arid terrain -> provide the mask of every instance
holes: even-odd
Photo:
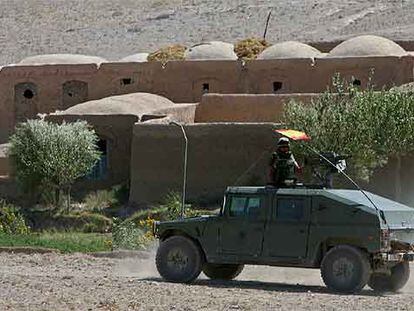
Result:
[[[359,295],[338,295],[330,293],[323,285],[318,270],[288,269],[250,266],[233,282],[217,282],[208,280],[203,275],[194,285],[173,284],[164,282],[159,278],[153,263],[153,255],[136,258],[121,259],[97,258],[82,254],[66,255],[47,254],[17,255],[2,253],[0,257],[0,310],[156,310],[411,310],[414,303],[414,278],[412,278],[402,293],[379,296],[367,288]]]
[[[268,11],[272,10],[272,17],[267,39],[271,42],[289,40],[312,41],[329,41],[362,34],[378,34],[394,39],[413,39],[414,27],[414,1],[398,0],[353,0],[282,0],[278,1],[262,0],[228,0],[224,1],[212,0],[87,0],[0,0],[0,65],[17,62],[26,56],[50,53],[77,53],[101,56],[112,60],[140,52],[152,51],[163,45],[174,43],[182,43],[190,46],[203,40],[222,40],[231,42],[251,36],[262,36]]]

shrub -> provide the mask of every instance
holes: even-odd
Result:
[[[87,211],[100,212],[106,209],[113,207],[118,207],[127,203],[129,195],[129,190],[127,186],[123,185],[113,186],[110,190],[99,190],[88,193],[84,199],[84,205],[81,204],[82,209]]]
[[[377,93],[369,83],[367,89],[361,89],[343,80],[338,75],[333,78],[333,89],[326,92],[309,104],[296,103],[292,102],[285,106],[285,123],[290,127],[307,132],[312,138],[311,145],[320,150],[332,151],[342,154],[350,155],[349,166],[351,174],[361,179],[368,180],[375,169],[386,164],[391,157],[399,158],[400,156],[414,151],[414,93],[407,93],[381,90]]]
[[[112,220],[104,215],[88,212],[57,213],[52,215],[47,211],[39,211],[28,214],[31,222],[33,230],[40,231],[49,230],[68,231],[72,231],[88,233],[94,232],[95,233],[105,233],[110,232],[112,225]]]
[[[144,249],[145,247],[144,243],[142,242],[142,238],[145,233],[139,228],[137,224],[132,221],[128,219],[126,220],[122,220],[118,218],[114,218],[113,222],[112,235],[112,245],[113,249],[130,249],[135,250],[140,249]]]
[[[96,146],[98,138],[94,131],[88,127],[86,122],[80,121],[73,123],[66,123],[60,124],[51,123],[41,120],[29,120],[28,122],[19,124],[10,139],[11,145],[9,154],[16,171],[16,177],[25,190],[32,193],[39,192],[47,192],[51,190],[55,193],[54,202],[56,205],[60,205],[60,194],[65,189],[69,194],[71,185],[75,182],[75,180],[88,174],[99,158],[100,154]]]
[[[24,217],[19,213],[18,209],[14,206],[5,202],[4,200],[0,200],[0,233],[18,235],[24,235],[30,233],[30,228],[26,224]]]

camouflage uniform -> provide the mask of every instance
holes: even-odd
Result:
[[[293,155],[290,151],[284,152],[280,151],[279,148],[281,146],[289,146],[289,140],[280,140],[278,144],[278,150],[273,153],[269,164],[270,166],[270,183],[277,187],[284,187],[288,186],[285,181],[288,180],[295,182],[296,180],[296,176],[295,169],[299,169],[299,166],[295,159]]]

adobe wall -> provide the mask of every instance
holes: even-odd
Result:
[[[187,195],[189,201],[195,201],[199,203],[210,203],[220,201],[227,186],[234,185],[244,185],[265,184],[267,176],[267,171],[266,167],[271,150],[274,145],[273,123],[252,123],[248,124],[234,123],[211,123],[205,124],[189,125],[185,127],[189,141]],[[177,126],[137,123],[134,127],[132,148],[130,202],[136,204],[144,206],[161,200],[170,190],[181,192],[183,177],[183,160],[184,144],[181,130]]]
[[[10,172],[10,166],[9,159],[5,157],[0,157],[0,176],[8,176]]]
[[[201,101],[197,107],[195,115],[195,123],[223,122],[273,122],[278,123],[282,122],[283,111],[284,105],[292,100],[303,102],[303,103],[310,102],[312,98],[317,97],[319,94],[259,94],[255,95],[251,94],[207,94],[202,97]]]
[[[61,123],[64,119],[67,122],[73,122],[79,120],[85,120],[91,125],[92,125],[99,138],[107,141],[108,163],[108,175],[106,179],[101,181],[93,181],[94,186],[101,187],[113,185],[129,181],[131,157],[131,147],[133,126],[138,121],[138,117],[134,115],[48,115],[45,120]]]
[[[366,85],[371,69],[376,68],[373,82],[377,89],[413,82],[413,56],[399,57],[336,58],[259,60],[245,63],[238,61],[184,61],[170,62],[164,65],[160,63],[106,63],[99,65],[66,65],[20,66],[3,67],[0,71],[0,143],[6,142],[16,123],[35,117],[37,113],[47,113],[68,108],[81,102],[110,96],[135,92],[147,92],[162,95],[177,103],[195,103],[200,101],[203,94],[210,93],[232,94],[236,93],[257,94],[269,94],[316,93],[323,92],[330,83],[333,75],[338,71],[349,80],[352,76],[361,81],[362,85]]]
[[[187,193],[188,201],[200,204],[219,202],[227,186],[238,185],[264,185],[267,180],[267,167],[270,154],[277,138],[272,132],[274,124],[270,123],[209,123],[189,125],[185,127],[189,141]],[[176,191],[181,192],[183,177],[183,160],[184,144],[181,130],[175,126],[137,123],[134,127],[132,146],[131,169],[130,202],[142,206],[147,206],[158,202],[170,191]],[[402,158],[402,170],[398,173],[395,159],[391,159],[386,166],[377,170],[372,177],[369,184],[359,183],[363,188],[383,196],[414,206],[414,154]],[[396,186],[398,179],[401,185],[401,196],[397,198]],[[350,188],[354,187],[344,182]]]

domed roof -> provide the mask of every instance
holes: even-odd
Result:
[[[233,44],[217,41],[211,41],[213,42],[202,43],[194,46],[185,51],[185,60],[236,60],[237,56],[234,51],[234,46]]]
[[[149,53],[139,53],[131,55],[130,55],[123,58],[118,61],[120,62],[147,62],[147,60]]]
[[[323,56],[321,52],[315,48],[303,43],[295,41],[287,41],[279,43],[273,45],[264,50],[261,54],[258,55],[257,59],[268,59],[289,58],[311,58]]]
[[[81,55],[75,54],[46,54],[44,55],[39,55],[28,57],[22,60],[18,65],[37,65],[58,64],[99,64],[108,61],[103,58],[94,56]]]
[[[55,112],[56,114],[63,115],[73,114],[78,115],[93,115],[97,114],[102,115],[121,114],[130,114],[140,116],[146,113],[150,113],[165,108],[171,107],[175,104],[167,98],[153,94],[147,93],[131,93],[133,94],[122,95],[109,97],[97,100],[90,101],[73,106],[64,111]]]
[[[405,50],[400,46],[394,42],[388,39],[382,37],[370,35],[357,36],[359,37],[352,38],[343,42],[330,51],[327,57],[360,56],[402,56],[407,54]]]

